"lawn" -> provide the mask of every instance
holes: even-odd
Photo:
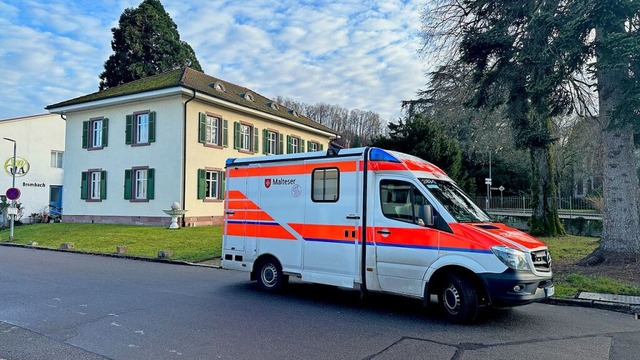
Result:
[[[157,258],[159,250],[170,251],[174,253],[172,259],[198,262],[221,256],[221,242],[222,226],[190,227],[178,229],[169,229],[162,227],[98,224],[58,223],[42,223],[39,224],[16,226],[14,230],[14,243],[21,244],[27,244],[32,241],[37,242],[39,247],[59,248],[61,243],[74,243],[74,250],[104,253],[116,253],[116,246],[127,246],[127,255],[150,257]],[[0,233],[0,241],[9,241],[9,229],[2,229]]]
[[[221,246],[222,226],[190,227],[172,230],[162,227],[96,224],[52,223],[39,224],[16,226],[14,233],[14,243],[25,244],[35,240],[40,247],[59,248],[61,243],[73,242],[75,250],[111,254],[116,253],[116,246],[128,246],[127,255],[157,258],[159,250],[171,251],[173,255],[172,259],[198,262],[221,257]],[[571,265],[592,252],[598,245],[598,238],[571,236],[540,239],[548,245],[554,260],[554,280],[556,284],[556,297],[572,297],[580,291],[599,292],[633,295],[640,295],[640,285],[627,281],[619,276],[615,279],[605,272],[597,275],[588,274],[586,270]],[[9,229],[2,229],[0,233],[0,241],[8,241]]]

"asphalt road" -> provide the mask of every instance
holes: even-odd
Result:
[[[357,292],[294,281],[283,294],[272,295],[260,292],[248,279],[248,274],[212,268],[149,262],[106,257],[0,246],[0,359],[361,359],[613,359],[640,359],[640,321],[627,314],[595,309],[538,304],[487,313],[476,324],[464,326],[449,324],[432,311],[422,309],[419,301],[386,295],[375,295],[362,304]]]

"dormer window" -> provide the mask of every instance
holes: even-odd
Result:
[[[253,94],[250,92],[248,92],[243,95],[243,98],[248,101],[253,102],[255,101]]]
[[[298,117],[299,115],[297,111],[295,110],[290,110],[291,115],[295,116],[293,117]]]
[[[226,89],[224,85],[221,81],[217,81],[208,85],[212,88],[213,88],[218,91],[225,92],[226,92]]]
[[[273,102],[272,101],[269,105],[272,109],[277,110],[279,110],[279,107],[277,103]]]

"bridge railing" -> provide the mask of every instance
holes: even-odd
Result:
[[[519,213],[530,214],[532,210],[532,201],[531,197],[525,196],[494,197],[488,199],[479,195],[475,200],[476,204],[489,213],[501,213],[505,212],[512,213]],[[597,198],[586,198],[564,197],[560,197],[556,199],[559,214],[569,217],[577,217],[582,215],[591,217],[601,215],[601,200]]]

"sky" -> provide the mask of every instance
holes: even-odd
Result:
[[[401,115],[401,101],[416,98],[416,92],[425,87],[425,59],[418,54],[422,44],[420,36],[420,13],[425,0],[342,0],[338,1],[278,0],[223,1],[219,0],[162,0],[162,4],[177,25],[181,39],[191,45],[205,73],[252,90],[269,98],[280,96],[309,104],[323,103],[336,104],[345,108],[377,112],[384,121],[396,121]],[[112,27],[117,27],[119,18],[125,8],[137,7],[142,0],[0,0],[0,119],[46,113],[45,106],[98,91],[99,75],[104,69],[104,63],[111,54]]]

